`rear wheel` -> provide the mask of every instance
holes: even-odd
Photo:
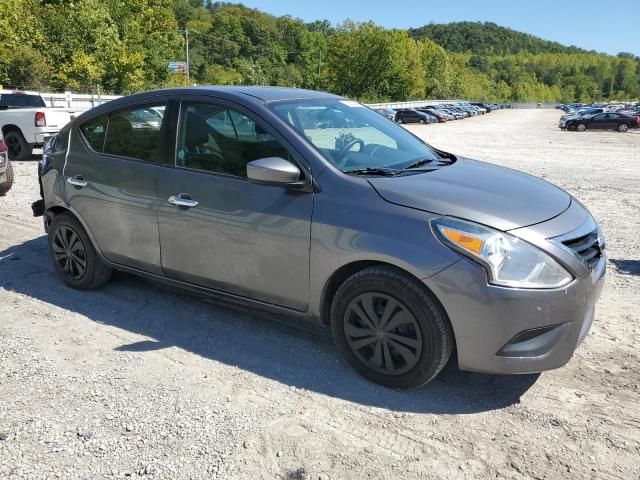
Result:
[[[52,257],[54,268],[59,276],[65,283],[73,288],[83,290],[94,289],[104,284],[110,279],[111,269],[102,262],[80,222],[69,213],[63,213],[53,217],[48,230],[48,241],[50,253]]]
[[[581,123],[576,126],[576,130],[580,132],[584,132],[586,129],[586,125],[582,123]]]
[[[419,119],[419,124],[424,124],[427,122],[423,119]]]
[[[5,136],[5,142],[7,146],[9,158],[12,160],[24,160],[30,158],[32,154],[32,150],[31,145],[27,143],[20,131],[14,130],[8,131]]]
[[[14,176],[13,168],[11,164],[7,159],[6,174],[6,181],[0,184],[0,196],[4,195],[11,189],[13,182]]]
[[[628,131],[628,125],[626,124],[620,124],[617,128],[618,131],[623,133]]]
[[[416,281],[394,269],[386,267],[372,267],[357,273],[346,280],[337,291],[331,307],[331,328],[337,347],[354,369],[369,380],[392,388],[406,388],[417,387],[427,383],[439,373],[449,360],[453,347],[453,335],[447,318],[442,308]]]

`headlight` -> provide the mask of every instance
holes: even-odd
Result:
[[[448,246],[456,250],[483,265],[488,272],[490,283],[507,287],[543,289],[558,288],[566,285],[571,282],[573,278],[569,272],[550,256],[541,250],[512,235],[489,228],[482,225],[449,217],[440,217],[431,221],[432,227],[437,236]]]

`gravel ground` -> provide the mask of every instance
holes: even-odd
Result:
[[[447,124],[407,127],[441,149],[525,171],[556,183],[581,199],[600,221],[607,236],[610,260],[607,283],[591,333],[566,367],[539,375],[509,377],[465,373],[451,366],[427,388],[406,392],[388,390],[363,381],[340,360],[334,347],[324,339],[244,311],[234,310],[121,273],[100,291],[81,293],[66,288],[53,274],[40,221],[30,216],[30,203],[38,197],[35,161],[15,163],[16,183],[8,195],[0,199],[0,479],[91,479],[114,478],[192,479],[234,478],[243,479],[491,479],[640,479],[640,255],[640,132],[562,132],[557,128],[558,110],[497,111],[485,116]]]

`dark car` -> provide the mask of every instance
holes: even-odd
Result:
[[[605,245],[599,227],[585,207],[566,192],[536,177],[435,149],[406,130],[355,101],[327,93],[286,88],[230,87],[173,88],[123,97],[94,108],[72,121],[46,146],[38,173],[43,197],[35,211],[43,214],[53,269],[68,286],[83,290],[97,288],[109,280],[112,270],[123,270],[282,317],[293,317],[330,328],[338,348],[352,366],[368,379],[392,387],[415,387],[434,379],[455,351],[460,369],[499,373],[532,373],[566,365],[592,324],[595,305],[603,286],[606,266]],[[227,345],[231,352],[247,345]],[[354,388],[339,381],[335,388]]]
[[[373,110],[377,113],[390,120],[395,121],[396,117],[396,111],[392,109],[388,108],[376,108]]]
[[[423,108],[418,108],[417,110],[428,114],[436,118],[438,123],[443,123],[448,121],[448,116],[443,113],[444,112],[439,112],[436,110],[432,108],[425,107]]]
[[[625,132],[632,128],[638,128],[640,125],[640,118],[620,113],[610,112],[608,113],[600,113],[593,115],[584,116],[567,120],[565,126],[566,130],[575,130],[581,132],[590,129],[616,130],[620,132]]]
[[[429,117],[426,113],[418,111],[414,109],[397,109],[396,112],[396,122],[401,124],[404,123],[417,123],[424,124],[431,123]]]

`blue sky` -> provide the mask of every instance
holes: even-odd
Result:
[[[372,21],[389,28],[400,28],[417,27],[431,22],[444,23],[455,21],[490,21],[504,26],[568,45],[573,45],[590,50],[615,54],[621,51],[628,51],[640,56],[640,0],[617,0],[613,1],[587,0],[576,1],[566,0],[422,0],[310,0],[239,0],[245,5],[277,15],[289,15],[308,21],[327,19],[336,24],[348,18],[357,21]]]

